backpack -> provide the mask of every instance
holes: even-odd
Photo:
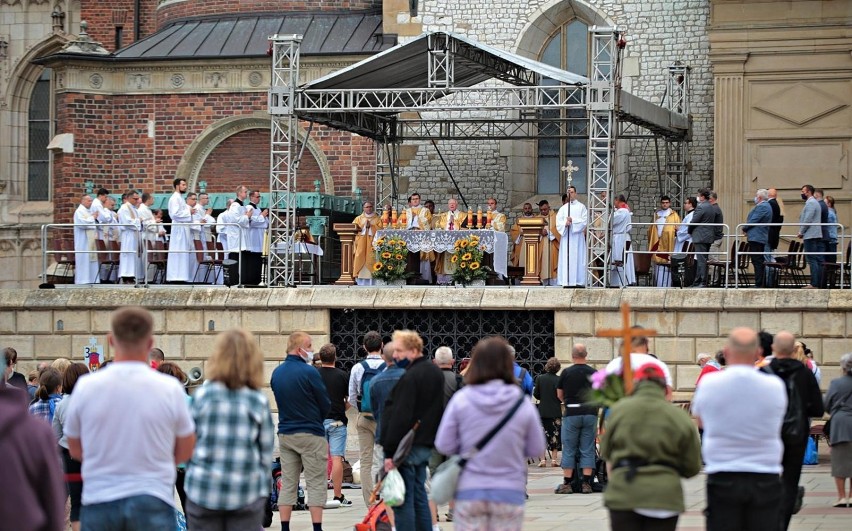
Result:
[[[520,367],[520,371],[518,375],[515,379],[517,384],[522,390],[525,394],[532,395],[532,390],[528,391],[524,386],[525,379],[527,375],[527,371],[524,367]]]
[[[374,368],[369,365],[366,360],[365,360],[360,363],[364,370],[361,380],[357,404],[358,410],[363,413],[372,413],[370,390],[370,382],[372,378],[379,374],[385,369],[386,365],[384,362]]]
[[[799,392],[792,375],[785,380],[783,380],[785,384],[788,400],[787,408],[783,419],[781,433],[782,442],[786,446],[800,444],[809,432],[807,418],[805,414]],[[771,364],[767,364],[763,369],[767,372],[778,376],[776,372],[771,368]]]
[[[354,531],[391,531],[392,527],[389,520],[387,508],[384,502],[380,501],[370,508],[362,523],[355,524]]]

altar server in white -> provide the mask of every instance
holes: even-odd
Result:
[[[98,273],[99,265],[96,254],[92,251],[96,250],[95,241],[97,237],[96,222],[90,211],[93,201],[90,195],[84,195],[81,199],[80,204],[76,210],[74,216],[75,284],[93,284],[99,282]]]
[[[100,188],[97,193],[97,195],[92,201],[89,211],[93,218],[96,224],[109,224],[113,222],[112,213],[105,206],[108,200],[110,200],[109,194],[109,190],[104,188]],[[100,229],[97,230],[98,238],[103,240],[104,238]]]
[[[247,250],[251,252],[261,253],[263,249],[263,241],[265,232],[269,225],[268,216],[268,210],[261,210],[258,206],[261,199],[261,194],[258,190],[250,191],[249,198],[249,206],[252,210],[252,214],[250,218],[249,228],[247,234],[248,237]]]
[[[172,251],[191,251],[193,247],[189,226],[173,225],[177,223],[192,223],[192,212],[183,197],[187,187],[186,180],[179,177],[173,181],[174,191],[168,203],[168,209],[172,224],[169,247],[170,253],[167,258],[167,268],[166,281],[171,282],[191,282],[190,265],[191,255],[187,252],[171,252]]]
[[[225,248],[229,255],[235,255],[228,257],[234,260],[238,260],[240,251],[247,250],[248,238],[247,234],[250,223],[250,219],[253,213],[253,208],[244,206],[248,193],[248,188],[242,185],[237,188],[236,194],[236,198],[231,204],[223,218],[224,223],[240,225],[229,225],[225,226],[226,241],[227,245]]]
[[[125,193],[125,200],[118,213],[119,230],[121,243],[120,247],[119,268],[118,275],[123,283],[134,283],[141,274],[140,269],[139,238],[142,227],[136,205],[140,202],[140,197],[138,192],[131,190]]]
[[[153,212],[150,207],[154,204],[154,197],[147,192],[142,194],[141,199],[138,209],[139,218],[141,222],[143,230],[143,244],[147,245],[147,242],[151,242],[156,241],[158,235],[157,232],[157,227]]]
[[[588,212],[586,207],[576,199],[576,188],[572,186],[568,188],[568,202],[561,206],[556,217],[556,227],[562,237],[559,252],[557,279],[560,286],[582,287],[586,285],[587,265],[587,254],[585,230],[588,222]]]
[[[233,202],[233,199],[227,199],[226,209],[221,212],[215,219],[216,227],[217,241],[222,245],[222,249],[226,250],[228,249],[227,238],[227,228],[224,224],[228,214],[228,212]]]
[[[617,287],[632,285],[636,283],[634,262],[632,253],[626,253],[627,243],[631,241],[630,232],[632,228],[632,214],[627,206],[625,195],[618,195],[614,201],[615,210],[612,216],[612,263],[610,275],[610,285]]]

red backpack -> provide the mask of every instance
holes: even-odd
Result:
[[[392,527],[389,520],[386,506],[384,501],[379,501],[370,508],[362,523],[356,524],[354,527],[355,531],[391,531]]]

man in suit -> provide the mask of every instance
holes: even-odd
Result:
[[[800,229],[797,237],[803,240],[805,255],[810,271],[810,284],[803,287],[807,289],[815,289],[820,287],[822,272],[823,255],[818,253],[824,252],[822,228],[818,225],[821,221],[821,209],[818,201],[814,196],[815,187],[807,183],[801,189],[801,198],[806,202],[799,218]]]
[[[778,247],[780,238],[781,226],[769,227],[768,240],[766,248],[766,261],[774,261],[773,253]],[[771,223],[783,223],[784,217],[777,199],[777,190],[774,188],[768,188],[768,195],[769,198],[767,202],[772,211],[772,219]]]
[[[768,203],[768,190],[759,188],[754,199],[755,206],[749,213],[747,219],[748,225],[743,226],[743,231],[747,236],[749,253],[757,253],[750,256],[755,272],[755,287],[760,288],[765,287],[764,274],[764,256],[769,234],[769,227],[764,225],[771,222],[772,216],[772,210]]]
[[[710,247],[715,238],[715,231],[713,226],[711,225],[714,221],[715,213],[709,201],[711,192],[707,189],[702,189],[698,191],[698,204],[694,212],[692,219],[692,224],[688,227],[688,232],[691,237],[695,248],[697,268],[696,269],[696,277],[692,287],[706,287],[707,277],[707,260]]]
[[[724,235],[724,228],[722,225],[724,222],[722,208],[718,205],[718,194],[714,191],[710,189],[710,197],[709,201],[713,212],[713,218],[712,222],[714,225],[713,229],[714,233],[714,240],[710,250],[714,253],[724,253],[724,249],[722,249],[722,243]]]

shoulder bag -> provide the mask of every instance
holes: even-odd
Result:
[[[431,480],[429,499],[439,505],[448,504],[455,496],[460,475],[469,460],[485,447],[490,441],[507,423],[519,408],[527,396],[522,392],[521,396],[494,428],[490,431],[469,451],[463,455],[454,455],[438,467]]]

